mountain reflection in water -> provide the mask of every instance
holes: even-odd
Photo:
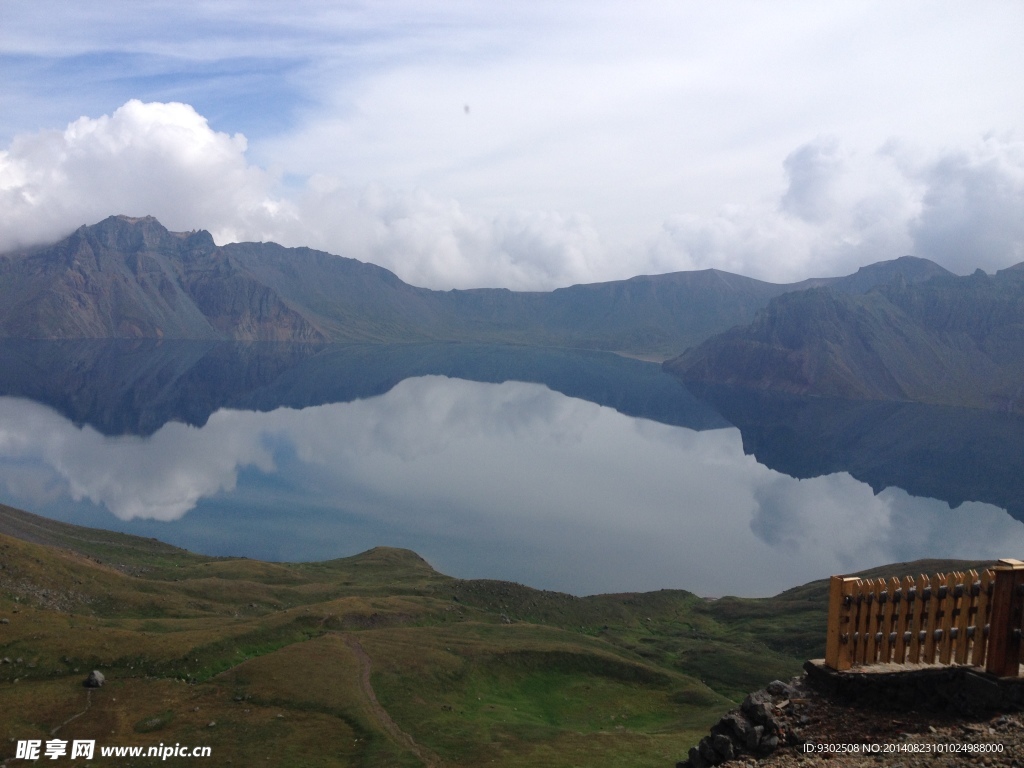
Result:
[[[1024,416],[990,411],[911,403],[829,400],[730,388],[692,385],[693,390],[742,432],[744,451],[768,467],[797,478],[809,478],[844,471],[878,491],[891,487],[901,488],[913,495],[940,499],[955,507],[966,501],[980,501],[1002,507],[1019,520],[1024,520]]]
[[[766,594],[834,572],[926,556],[999,557],[1024,551],[1024,526],[991,503],[1013,496],[1020,474],[998,454],[1020,436],[1019,422],[993,419],[988,454],[983,451],[985,420],[962,415],[960,456],[973,477],[958,483],[948,476],[958,454],[954,435],[934,417],[901,416],[898,408],[875,420],[869,408],[786,401],[781,408],[731,392],[708,397],[718,410],[696,398],[656,366],[607,354],[460,345],[297,347],[270,345],[17,342],[0,346],[0,500],[50,517],[151,536],[207,553],[294,560],[334,558],[381,544],[414,548],[441,570],[458,576],[500,578],[579,594],[678,587],[704,594]],[[913,497],[899,487],[965,504],[954,510],[944,501]],[[918,441],[909,426],[933,425]],[[972,537],[962,536],[964,516],[970,516]],[[901,479],[900,452],[911,458]],[[975,456],[990,469],[978,475]]]

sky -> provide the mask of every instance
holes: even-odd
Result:
[[[384,266],[413,284],[434,288],[503,287],[532,290],[681,270],[716,268],[776,282],[850,273],[862,265],[907,254],[929,258],[960,274],[996,270],[1024,261],[1024,5],[1018,2],[937,3],[687,2],[383,0],[375,3],[219,0],[200,3],[123,0],[88,3],[0,0],[0,253],[52,241],[113,214],[154,215],[172,230],[209,229],[216,241],[265,240],[320,249]]]

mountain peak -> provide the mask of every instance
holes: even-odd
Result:
[[[154,223],[162,228],[163,226],[154,216],[148,215],[140,217],[134,217],[122,214],[112,215],[103,221],[112,221],[124,222],[129,224],[133,224],[144,223],[142,224]]]
[[[113,215],[91,226],[83,226],[76,233],[107,248],[127,253],[143,251],[178,251],[184,241],[189,251],[211,252],[216,246],[211,234],[205,230],[193,230],[189,232],[172,232],[153,216],[134,217],[125,215]]]
[[[860,267],[856,273],[835,280],[831,286],[846,293],[865,293],[872,288],[898,279],[906,283],[915,283],[922,282],[937,276],[949,276],[953,274],[936,263],[927,259],[908,255],[905,255],[895,259],[883,261]]]
[[[109,217],[94,225],[82,227],[78,232],[88,239],[104,247],[121,252],[130,253],[146,250],[162,250],[172,246],[173,235],[153,216],[133,217],[119,215]]]

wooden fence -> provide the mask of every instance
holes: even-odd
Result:
[[[1021,637],[1024,627],[1024,561],[1001,559],[996,567],[980,572],[972,571],[899,578],[864,579],[835,576],[831,578],[826,658],[826,665],[836,670],[845,670],[855,665],[920,663],[967,664],[985,668],[987,672],[1002,677],[1018,677],[1022,646]]]

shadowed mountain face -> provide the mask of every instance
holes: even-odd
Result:
[[[413,341],[425,337],[416,330],[437,325],[429,292],[407,286],[386,270],[352,260],[304,249],[289,250],[273,244],[248,244],[217,247],[208,232],[170,233],[153,218],[111,217],[92,227],[83,227],[56,245],[7,256],[0,260],[0,328],[4,337],[27,338],[163,338],[261,340],[320,342],[335,338],[380,340],[376,337],[399,334]]]
[[[43,339],[157,338],[202,340],[395,343],[445,341],[522,344],[609,350],[667,357],[740,323],[748,323],[772,297],[811,286],[829,285],[838,291],[862,291],[899,273],[911,283],[945,271],[929,261],[907,257],[866,267],[849,277],[818,279],[792,285],[777,285],[714,270],[683,272],[565,288],[549,292],[514,292],[502,289],[435,291],[410,286],[384,268],[304,248],[287,249],[272,243],[238,243],[217,247],[208,232],[171,233],[151,217],[136,219],[121,216],[80,229],[58,244],[0,256],[0,337]]]
[[[862,295],[840,293],[827,288],[787,294],[771,301],[750,326],[732,329],[665,363],[666,369],[687,382],[710,383],[834,398],[921,402],[1017,412],[1024,410],[1024,268],[1017,266],[989,276],[980,271],[969,277],[943,275],[916,284],[897,278]]]
[[[980,501],[1004,508],[1014,517],[1024,522],[1024,416],[914,403],[851,401],[804,397],[724,386],[695,384],[689,387],[741,431],[744,452],[770,468],[802,480],[843,471],[870,485],[876,494],[888,487],[899,487],[916,496],[940,499],[955,507],[967,501]]]

